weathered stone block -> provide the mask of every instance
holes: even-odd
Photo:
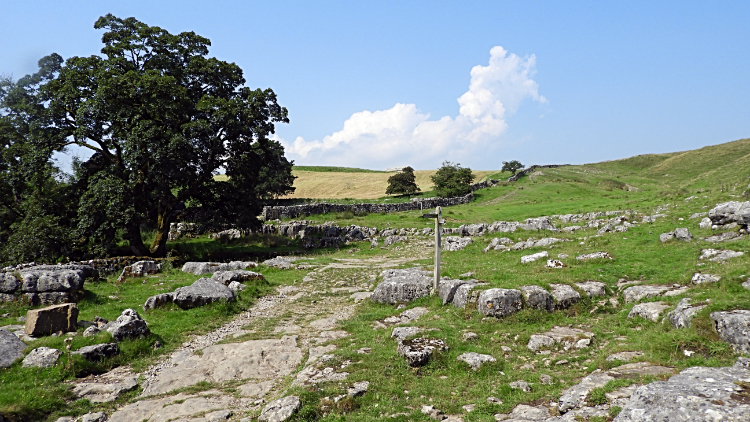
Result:
[[[483,291],[479,296],[477,303],[478,310],[485,315],[499,317],[507,316],[519,311],[522,307],[522,295],[521,291],[514,289],[493,288]]]
[[[75,332],[77,327],[78,307],[74,304],[60,304],[39,309],[29,310],[27,313],[24,331],[27,335],[38,337],[52,334],[60,331],[67,332]]]

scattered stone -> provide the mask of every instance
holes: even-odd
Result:
[[[710,314],[710,319],[714,322],[716,330],[720,338],[731,346],[735,353],[750,353],[750,310],[734,310],[732,311],[714,312]]]
[[[135,310],[131,309],[125,309],[122,313],[115,321],[107,324],[106,331],[110,333],[117,343],[126,339],[131,339],[148,336],[151,334],[146,322],[141,318]]]
[[[714,235],[707,237],[704,239],[705,241],[715,243],[727,241],[736,238],[740,235],[736,232],[729,231],[731,232],[725,232],[720,234]]]
[[[348,377],[349,373],[345,372],[336,372],[336,369],[332,367],[318,368],[312,366],[308,366],[298,373],[292,385],[314,385],[320,383],[332,382],[345,380]],[[333,358],[333,355],[325,355],[320,357],[323,359],[327,357]]]
[[[399,341],[405,340],[407,338],[415,335],[420,333],[424,331],[424,329],[417,327],[397,327],[393,329],[391,336],[392,338],[396,338]]]
[[[362,381],[361,382],[357,382],[352,385],[354,386],[347,388],[347,395],[351,397],[357,397],[365,394],[369,387],[370,381]]]
[[[665,292],[672,290],[672,286],[658,285],[639,285],[626,288],[623,292],[624,302],[629,303],[641,300],[645,298],[649,298],[658,296]]]
[[[75,397],[80,399],[84,398],[94,403],[107,403],[116,400],[121,394],[134,389],[138,386],[137,377],[129,371],[128,367],[119,367],[109,372],[98,376],[93,375],[81,380],[77,381],[74,385],[73,393]]]
[[[643,356],[644,354],[643,352],[635,351],[624,351],[609,355],[606,359],[606,361],[621,361],[628,362],[636,358]]]
[[[211,279],[227,286],[232,282],[238,282],[243,283],[247,281],[253,281],[257,280],[261,281],[266,280],[262,274],[256,272],[245,270],[230,270],[228,271],[218,271],[213,273]]]
[[[466,404],[468,405],[463,405],[462,408],[465,412],[469,413],[475,410],[476,408],[476,404]]]
[[[520,381],[516,381],[509,383],[510,388],[513,389],[519,389],[525,392],[529,392],[532,390],[531,389],[530,385],[526,382],[522,380],[518,380]]]
[[[29,310],[27,313],[24,330],[27,335],[38,337],[48,335],[62,331],[65,332],[76,332],[77,326],[78,308],[76,304],[66,304],[54,305],[39,309]]]
[[[372,292],[356,292],[352,294],[351,293],[350,299],[354,299],[355,303],[358,303],[362,301],[370,298],[372,294]]]
[[[582,340],[589,340],[594,337],[594,333],[585,331],[581,329],[575,328],[557,326],[544,333],[532,335],[527,345],[529,349],[536,352],[542,348],[551,346],[556,343],[561,344],[566,351],[573,347],[579,348],[586,347],[591,343],[579,342]]]
[[[528,422],[545,421],[552,417],[546,407],[542,406],[531,406],[522,404],[518,404],[510,414],[498,414],[494,415],[496,421],[508,420],[508,422]]]
[[[704,217],[700,222],[699,224],[699,228],[704,229],[709,229],[711,228],[713,224],[712,222],[708,217]]]
[[[487,403],[492,404],[499,405],[503,404],[502,400],[499,399],[499,398],[492,396],[491,396],[486,399]]]
[[[558,402],[558,409],[561,413],[565,413],[573,409],[583,406],[588,395],[593,389],[604,387],[610,381],[614,380],[615,378],[597,369],[597,370],[582,379],[580,383],[564,391],[563,392]]]
[[[547,260],[546,265],[546,267],[551,268],[564,268],[566,265],[561,261],[554,259],[550,260]]]
[[[522,306],[522,295],[521,291],[514,289],[493,288],[483,291],[479,296],[477,304],[478,310],[487,316],[504,317],[512,314],[521,310]]]
[[[473,238],[467,237],[449,236],[444,238],[445,242],[444,251],[454,251],[463,250],[467,246],[473,242]]]
[[[383,243],[385,248],[386,247],[387,247],[394,244],[399,242],[403,242],[407,241],[407,237],[405,236],[393,235],[386,237]]]
[[[606,296],[606,284],[598,281],[586,281],[579,283],[574,283],[578,288],[582,290],[590,297],[601,297]]]
[[[674,232],[667,232],[669,233],[664,233],[660,234],[659,238],[662,243],[664,243],[674,239]]]
[[[149,274],[153,274],[157,273],[161,271],[161,264],[155,261],[151,260],[144,260],[142,261],[138,261],[133,264],[129,266],[130,270],[130,274],[127,275],[133,277],[138,276],[144,276]]]
[[[676,228],[674,231],[674,235],[675,239],[682,241],[688,242],[692,240],[693,236],[690,232],[688,228]]]
[[[669,305],[662,302],[649,302],[645,303],[637,304],[633,307],[628,315],[628,318],[632,318],[638,316],[652,321],[657,322],[662,312],[669,308]]]
[[[544,385],[549,385],[553,384],[554,381],[553,381],[552,377],[546,374],[542,374],[539,378],[540,382]]]
[[[544,238],[539,240],[535,240],[531,238],[526,241],[522,241],[515,244],[510,248],[513,250],[520,250],[527,249],[535,247],[546,247],[558,242],[565,241],[564,239],[554,238]]]
[[[576,259],[580,261],[584,261],[596,259],[613,259],[613,257],[607,252],[601,251],[603,252],[596,252],[577,256]]]
[[[192,285],[176,289],[173,294],[173,302],[183,309],[189,309],[203,306],[218,301],[234,301],[236,297],[234,292],[227,287],[208,278],[201,278],[193,283]]]
[[[246,288],[246,286],[236,281],[231,281],[227,287],[228,287],[237,295]]]
[[[60,350],[46,347],[40,347],[31,351],[24,359],[21,366],[25,368],[31,367],[46,368],[54,367],[62,353]]]
[[[555,343],[554,339],[548,336],[544,335],[532,334],[526,347],[535,352],[536,352],[543,348],[546,348],[551,346]]]
[[[550,284],[551,290],[552,288],[551,294],[555,301],[555,305],[556,309],[565,309],[571,306],[576,303],[580,300],[580,294],[574,290],[571,286],[564,284]]]
[[[26,348],[26,344],[22,341],[14,334],[5,330],[0,330],[0,368],[6,368],[12,365],[17,360],[24,357],[24,351]]]
[[[301,408],[301,402],[299,397],[295,396],[288,396],[270,402],[262,411],[258,419],[259,422],[282,422],[288,420],[295,412]]]
[[[375,289],[372,293],[370,300],[377,303],[384,303],[393,304],[407,302],[429,295],[433,282],[431,273],[417,268],[397,270],[386,270],[381,273],[383,280]]]
[[[526,306],[536,309],[545,310],[549,312],[552,312],[554,308],[554,301],[551,294],[546,290],[539,286],[533,285],[521,286],[520,289],[524,298]]]
[[[742,288],[743,287],[746,289],[750,290],[750,278],[741,284]]]
[[[416,338],[414,339],[406,340],[399,342],[397,351],[399,355],[404,356],[407,360],[407,364],[412,367],[424,366],[428,362],[429,358],[433,353],[436,350],[440,352],[447,350],[447,345],[443,340],[439,339]]]
[[[365,347],[358,349],[356,352],[359,354],[370,354],[372,351],[373,350],[369,347]]]
[[[120,351],[119,346],[115,343],[105,343],[89,346],[85,346],[72,353],[82,356],[85,359],[91,361],[99,361],[103,359],[117,355]]]
[[[694,273],[694,274],[691,280],[692,283],[697,285],[709,283],[714,283],[720,281],[721,277],[716,275],[710,274]]]
[[[81,422],[103,422],[107,420],[107,415],[103,412],[91,412],[93,413],[88,413],[81,416]]]
[[[680,301],[675,310],[671,311],[667,314],[667,319],[674,328],[689,328],[692,319],[707,305],[698,305],[690,306],[691,298],[685,298]]]
[[[717,421],[721,420],[732,421],[750,420],[750,404],[747,387],[743,385],[750,379],[750,360],[740,357],[733,367],[692,367],[684,370],[667,381],[654,382],[637,388],[614,421],[619,422],[654,421]]]
[[[729,250],[703,249],[702,249],[701,254],[699,258],[700,260],[707,259],[714,262],[721,262],[731,258],[743,256],[745,253],[741,252]]]
[[[521,263],[523,264],[535,261],[540,259],[549,257],[549,253],[547,251],[544,251],[530,255],[522,256],[521,259]]]
[[[475,371],[479,369],[485,362],[496,362],[497,360],[493,356],[489,355],[472,352],[460,354],[457,358],[458,361],[462,361],[466,363]]]
[[[478,339],[479,335],[473,332],[467,332],[462,335],[463,342],[464,341],[470,341]]]
[[[434,406],[430,405],[423,405],[421,411],[421,413],[428,415],[431,419],[442,420],[446,419],[445,415],[439,410],[434,408]]]
[[[428,313],[430,311],[424,307],[416,307],[411,309],[406,310],[400,314],[401,323],[406,323],[414,321],[418,319]]]

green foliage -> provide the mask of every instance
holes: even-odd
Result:
[[[14,180],[3,180],[2,195],[4,204],[24,185],[39,185],[39,180],[49,180],[54,170],[50,163],[52,154],[74,144],[95,151],[87,161],[75,163],[68,187],[74,194],[72,209],[78,214],[76,237],[80,244],[99,245],[100,252],[105,252],[114,244],[119,230],[135,254],[164,256],[170,223],[186,203],[202,207],[215,224],[230,223],[243,228],[254,227],[264,201],[293,192],[292,163],[285,159],[281,144],[269,138],[274,132],[274,123],[288,123],[287,110],[278,105],[274,91],[246,88],[241,68],[236,65],[208,57],[209,40],[190,32],[174,35],[158,27],[151,27],[133,18],[121,19],[110,14],[100,18],[95,25],[95,29],[104,29],[102,54],[88,57],[72,57],[65,61],[56,53],[40,60],[40,71],[17,82],[2,81],[0,93],[0,135],[5,149],[0,171],[14,175]],[[157,230],[153,242],[147,249],[140,236],[142,226]],[[227,178],[218,181],[213,177],[221,169],[225,169]],[[47,226],[59,224],[53,217],[44,221]]]
[[[472,173],[470,168],[462,168],[459,163],[454,164],[446,160],[440,169],[431,178],[434,185],[434,189],[437,196],[444,197],[452,197],[464,195],[471,192],[470,186],[475,177]]]
[[[520,161],[516,160],[513,160],[509,162],[503,161],[503,166],[501,170],[501,171],[506,172],[511,172],[513,176],[514,175],[515,175],[517,171],[522,169],[523,165]]]
[[[407,166],[400,172],[393,175],[388,178],[388,186],[385,193],[388,195],[396,194],[407,195],[415,194],[421,190],[416,183],[416,177],[414,173],[414,168]]]

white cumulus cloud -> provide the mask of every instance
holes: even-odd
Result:
[[[459,114],[455,118],[447,116],[435,120],[430,118],[430,114],[421,112],[415,104],[398,104],[387,110],[357,112],[345,121],[342,129],[320,140],[308,141],[299,136],[292,142],[277,138],[284,145],[287,157],[299,163],[312,164],[323,164],[375,168],[405,165],[433,167],[444,160],[456,161],[496,145],[508,127],[505,116],[516,111],[526,97],[541,103],[548,101],[538,92],[538,84],[532,79],[535,69],[535,55],[524,58],[509,53],[499,45],[491,49],[489,64],[485,66],[478,65],[472,68],[469,90],[458,98]]]

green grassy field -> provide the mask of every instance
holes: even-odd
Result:
[[[422,368],[412,369],[398,355],[389,329],[372,330],[373,322],[404,312],[394,306],[362,302],[353,318],[341,324],[351,337],[332,342],[338,346],[332,366],[349,360],[347,384],[365,379],[372,384],[365,396],[334,403],[329,399],[342,393],[337,382],[312,387],[294,387],[285,392],[301,395],[303,407],[293,420],[350,421],[429,421],[420,411],[422,405],[433,405],[447,414],[461,414],[465,421],[494,421],[493,413],[507,412],[520,403],[546,404],[595,369],[605,370],[623,363],[607,361],[606,357],[618,351],[640,351],[645,354],[637,360],[683,369],[692,366],[726,366],[736,359],[729,347],[718,339],[708,315],[717,310],[750,309],[750,292],[739,284],[750,276],[750,235],[729,243],[711,244],[700,239],[713,233],[710,229],[700,229],[690,214],[707,211],[719,202],[750,200],[750,138],[687,152],[639,156],[621,160],[540,170],[517,181],[478,191],[471,204],[443,208],[448,227],[472,223],[521,220],[546,215],[629,209],[646,215],[667,204],[667,216],[652,223],[640,223],[626,232],[597,235],[594,227],[570,234],[520,231],[477,237],[464,251],[443,252],[442,273],[454,279],[467,272],[492,287],[515,288],[532,283],[544,287],[596,279],[607,284],[608,298],[618,298],[618,306],[586,298],[570,308],[550,313],[527,309],[505,318],[485,318],[475,310],[442,306],[437,297],[422,298],[406,307],[425,306],[431,311],[414,324],[429,330],[427,335],[444,339],[451,347]],[[54,420],[61,415],[79,415],[91,410],[107,410],[136,399],[137,390],[108,405],[95,405],[84,400],[72,401],[67,379],[127,364],[139,370],[180,345],[192,334],[204,333],[220,325],[274,287],[298,283],[309,271],[261,268],[268,281],[243,292],[239,303],[179,311],[168,308],[142,313],[153,333],[152,338],[121,342],[123,353],[117,358],[94,365],[64,356],[56,368],[33,371],[22,368],[19,362],[0,372],[0,399],[0,413],[10,420]],[[225,243],[203,237],[168,243],[173,256],[198,260],[231,260],[271,253],[306,253],[312,264],[325,264],[341,258],[392,258],[412,256],[430,238],[411,238],[403,245],[372,249],[366,243],[353,243],[337,249],[301,251],[298,242],[276,237],[253,236]],[[677,330],[668,325],[626,316],[634,304],[624,304],[616,286],[620,278],[654,284],[689,286],[693,272],[720,274],[720,283],[696,286],[680,296],[655,298],[674,307],[683,297],[710,301],[688,329]],[[87,283],[79,319],[91,320],[97,315],[114,319],[124,308],[140,309],[148,296],[192,283],[197,277],[170,269],[158,276],[115,283],[113,276],[105,282]],[[553,349],[551,355],[538,355],[525,348],[530,336],[559,325],[581,327],[595,333],[591,347],[581,350]],[[400,213],[356,216],[350,213],[309,216],[306,220],[391,228],[433,227],[433,221],[422,219],[420,210]],[[493,237],[508,237],[515,241],[552,236],[568,240],[546,248],[501,252],[481,252]],[[551,258],[568,254],[565,269],[548,269],[542,261],[521,265],[519,257],[548,249]],[[698,261],[702,247],[743,251],[746,255],[721,263]],[[491,354],[499,360],[474,372],[455,357],[469,351]],[[627,384],[648,382],[660,377],[618,379],[591,394],[590,401],[605,403],[604,393]],[[659,234],[687,226],[696,238],[691,242],[659,242]],[[342,280],[364,276],[359,269],[326,270],[325,279]],[[15,317],[25,314],[26,307],[2,305],[0,313],[10,312],[12,317],[0,319],[1,325],[14,324]],[[615,259],[577,262],[576,255],[607,250]],[[107,333],[91,338],[74,337],[73,349],[107,340]],[[38,341],[27,350],[42,346],[63,348],[63,339],[50,337]],[[533,386],[529,392],[509,388],[510,381],[525,380]],[[273,323],[252,335],[273,335]],[[470,331],[479,335],[475,341],[463,341],[463,334]],[[414,262],[431,270],[431,259],[421,259]],[[550,386],[540,383],[542,373],[554,379]],[[465,414],[461,406],[474,403],[477,409]],[[357,348],[372,347],[372,354],[357,354]],[[502,404],[487,403],[488,396],[500,397]],[[158,350],[151,347],[157,339],[165,345]]]

